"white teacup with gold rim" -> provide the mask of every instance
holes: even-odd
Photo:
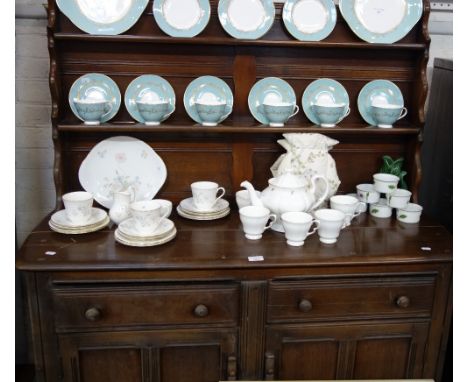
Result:
[[[191,184],[191,188],[193,199],[193,203],[195,207],[198,211],[211,211],[218,200],[222,198],[225,194],[225,190],[223,187],[219,187],[218,183],[210,181],[199,181]]]
[[[75,192],[71,192],[63,195],[62,198],[65,209],[65,213],[67,218],[72,224],[79,225],[84,225],[88,223],[91,218],[92,213],[93,195],[90,193],[83,191],[79,191]]]
[[[163,220],[169,216],[170,212],[170,208],[167,206],[163,206],[163,204],[156,200],[151,200],[147,201],[139,201],[135,202],[130,205],[131,214],[135,223],[136,230],[142,234],[154,234],[160,225]]]

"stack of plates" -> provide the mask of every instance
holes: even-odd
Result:
[[[87,233],[94,232],[106,227],[110,221],[109,217],[106,211],[98,208],[93,208],[92,211],[91,217],[87,223],[83,225],[78,225],[70,222],[66,215],[65,210],[61,210],[57,212],[52,215],[49,221],[49,226],[53,231],[64,234],[82,234]]]
[[[136,247],[141,247],[156,246],[164,244],[175,238],[177,231],[173,222],[168,219],[164,219],[155,231],[149,234],[143,234],[136,230],[135,223],[133,218],[130,218],[120,223],[114,234],[116,241],[124,245]]]
[[[229,202],[223,199],[219,199],[211,209],[207,211],[201,211],[195,207],[193,202],[193,198],[188,198],[181,201],[177,208],[178,214],[183,217],[188,219],[201,221],[206,220],[214,220],[222,218],[226,216],[230,213]]]

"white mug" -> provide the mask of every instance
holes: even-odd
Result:
[[[91,218],[92,212],[93,197],[90,193],[82,191],[68,193],[63,195],[62,198],[64,204],[66,217],[72,224],[83,225],[88,223]]]
[[[330,203],[331,209],[338,210],[344,213],[346,217],[346,226],[350,225],[351,220],[360,215],[362,210],[366,205],[366,203],[360,201],[356,198],[352,196],[346,195],[335,195],[330,198]]]
[[[307,237],[314,234],[317,231],[319,224],[318,220],[313,219],[313,218],[310,214],[303,212],[286,212],[281,215],[281,220],[283,224],[285,231],[285,235],[287,240],[287,244],[293,246],[300,246],[304,245],[304,242]],[[318,226],[309,232],[309,230],[314,223]]]
[[[222,198],[225,193],[225,189],[222,187],[218,187],[217,183],[209,181],[199,181],[191,184],[191,188],[193,197],[193,201],[195,208],[201,211],[207,211],[211,210],[218,200]],[[221,194],[217,196],[220,190]]]
[[[318,221],[318,230],[319,240],[323,243],[328,244],[332,244],[336,243],[340,233],[341,229],[346,228],[346,217],[344,213],[338,210],[330,209],[321,209],[314,212],[314,216]]]
[[[245,234],[245,237],[250,240],[257,240],[261,239],[264,231],[270,228],[276,221],[276,216],[270,212],[267,208],[259,206],[248,206],[240,209],[239,211],[240,219],[243,225],[243,229]],[[271,219],[270,224],[267,224],[270,219]]]
[[[362,202],[368,203],[369,204],[373,204],[378,202],[380,198],[380,192],[376,191],[373,184],[360,184],[356,186],[357,194],[358,199]]]
[[[131,214],[135,222],[135,227],[137,231],[143,234],[151,234],[155,232],[163,220],[170,215],[170,206],[165,206],[160,202],[156,200],[150,200],[148,201],[141,201],[135,202],[130,205]]]
[[[387,203],[390,207],[399,209],[403,209],[407,206],[410,201],[411,196],[412,194],[410,191],[402,189],[396,189],[395,191],[386,194],[387,202]]]

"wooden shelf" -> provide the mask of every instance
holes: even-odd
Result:
[[[422,50],[426,49],[426,43],[405,43],[383,44],[373,44],[365,42],[331,42],[323,41],[313,42],[293,40],[267,40],[263,39],[253,40],[246,40],[236,39],[229,37],[206,37],[200,36],[192,38],[177,38],[169,36],[135,35],[120,35],[116,36],[94,35],[79,33],[65,33],[59,32],[54,34],[54,38],[59,41],[78,41],[101,42],[133,42],[166,44],[185,45],[200,45],[245,46],[265,46],[270,47],[274,46],[283,47],[303,47],[323,49],[326,48],[349,49],[387,49]]]

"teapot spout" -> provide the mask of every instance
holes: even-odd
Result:
[[[259,206],[264,207],[264,206],[261,200],[257,195],[257,193],[251,183],[247,181],[243,181],[240,185],[242,187],[246,188],[249,193],[251,204],[255,206]]]

